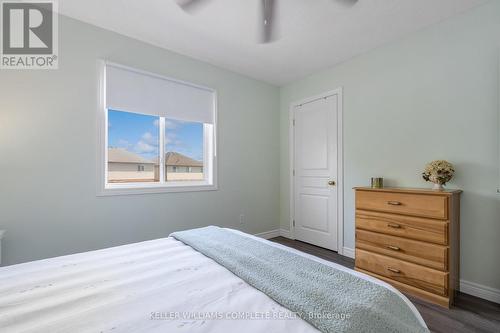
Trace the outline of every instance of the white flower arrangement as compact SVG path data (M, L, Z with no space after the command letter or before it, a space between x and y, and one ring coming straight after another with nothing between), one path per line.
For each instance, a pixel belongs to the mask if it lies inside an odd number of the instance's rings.
M454 168L452 164L444 160L436 160L427 164L424 171L422 175L424 180L429 181L435 184L434 189L442 189L445 184L450 181L453 177L455 172Z

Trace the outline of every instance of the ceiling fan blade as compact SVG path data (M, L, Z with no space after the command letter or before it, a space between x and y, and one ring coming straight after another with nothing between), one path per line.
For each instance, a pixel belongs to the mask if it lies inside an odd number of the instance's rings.
M351 7L355 5L358 1L359 0L333 0L337 3L345 7Z
M200 8L208 2L208 0L176 0L177 5L187 12L193 12Z
M275 0L261 0L261 18L260 27L261 31L260 42L263 43L270 43L273 39L274 28L274 24Z

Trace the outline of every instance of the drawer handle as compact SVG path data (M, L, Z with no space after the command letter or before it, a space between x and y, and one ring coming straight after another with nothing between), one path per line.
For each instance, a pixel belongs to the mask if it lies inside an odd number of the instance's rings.
M398 201L387 201L388 206L389 205L398 206L402 205L402 203Z
M390 223L389 222L388 227L393 228L401 228L401 225L400 224Z
M400 248L396 246L388 245L387 248L395 251L400 251Z
M394 273L400 273L400 270L389 267L386 269Z

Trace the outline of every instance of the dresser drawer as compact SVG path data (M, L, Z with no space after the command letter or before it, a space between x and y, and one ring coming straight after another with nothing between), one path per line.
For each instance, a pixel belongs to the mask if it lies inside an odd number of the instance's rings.
M415 264L378 254L373 253L356 248L356 267L391 279L405 284L410 285L429 292L445 296L448 292L448 273L443 272Z
M407 238L440 244L444 245L448 245L448 227L449 225L447 221L429 219L407 216L358 210L356 212L356 228Z
M363 191L361 190L356 192L356 205L357 209L370 210L393 213L425 217L439 219L447 219L448 198L446 196L391 192L385 192Z
M356 229L356 246L361 249L378 253L418 264L444 271L447 270L448 256L448 248L444 246L416 241L394 236L387 235L358 229Z

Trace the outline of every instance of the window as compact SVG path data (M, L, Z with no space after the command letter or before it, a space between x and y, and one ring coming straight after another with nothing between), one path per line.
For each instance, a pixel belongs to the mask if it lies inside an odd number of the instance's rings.
M100 149L101 153L99 181L101 195L207 190L216 189L215 127L215 92L210 89L181 82L114 64L102 64L102 107L99 112L100 126Z
M171 119L165 119L165 162L166 166L165 181L168 182L182 181L187 182L199 181L203 180L205 176L203 171L204 141L203 143L204 133L204 124L196 122L179 121ZM190 172L193 167L199 168L194 172Z
M108 122L107 175L108 183L118 184L117 183L125 184L158 182L159 180L155 175L154 169L155 163L159 155L159 134L158 117L151 116L113 110L107 110Z

